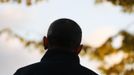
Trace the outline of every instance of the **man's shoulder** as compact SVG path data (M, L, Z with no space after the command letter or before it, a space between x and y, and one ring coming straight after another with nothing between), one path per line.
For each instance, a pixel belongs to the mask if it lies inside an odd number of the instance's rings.
M15 73L14 75L22 75L22 72L24 74L28 72L32 72L33 71L33 72L38 69L38 68L41 67L41 63L39 62L38 63L35 63L30 65L25 66L18 69ZM27 75L27 74L26 75Z
M94 72L94 71L83 66L81 66L82 71L88 74L93 75L98 75L98 74Z
M25 69L33 69L37 68L41 66L41 64L42 63L39 62L35 63L25 66L19 69L22 69L20 70Z
M16 73L14 75L32 75L39 71L39 70L44 70L46 66L47 67L48 65L47 64L41 63L42 62L35 63L30 65L31 65L25 66L17 70ZM96 74L95 72L85 67L80 65L79 66L75 67L75 70L77 71L76 73L78 73L78 75L98 75L98 74ZM46 65L47 65L47 66ZM50 65L49 65L50 66ZM65 65L64 66L65 66ZM71 68L70 68L71 69ZM38 75L38 74L37 74Z

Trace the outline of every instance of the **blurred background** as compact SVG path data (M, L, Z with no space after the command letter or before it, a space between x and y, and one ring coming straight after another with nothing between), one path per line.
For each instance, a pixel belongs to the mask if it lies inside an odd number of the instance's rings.
M134 0L0 0L0 75L13 75L13 74L18 68L37 62L39 62L42 57L45 53L45 50L43 49L42 42L42 38L46 35L49 25L55 20L61 18L69 18L75 20L80 26L82 28L83 34L82 44L84 44L84 46L79 56L80 56L80 63L85 66L96 72L100 75L134 75Z

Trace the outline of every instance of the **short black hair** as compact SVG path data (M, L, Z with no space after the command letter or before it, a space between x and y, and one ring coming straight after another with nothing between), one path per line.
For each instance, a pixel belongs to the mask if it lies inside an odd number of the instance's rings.
M78 47L80 45L82 36L82 31L78 24L74 21L70 19L64 18L60 19L59 19L53 22L50 26L48 30L47 36L48 38L48 45L53 46L57 46L57 45L59 46L73 48Z

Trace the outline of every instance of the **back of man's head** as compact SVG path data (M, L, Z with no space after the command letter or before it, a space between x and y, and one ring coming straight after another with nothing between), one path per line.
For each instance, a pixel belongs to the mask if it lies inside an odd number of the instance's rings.
M70 48L76 48L80 45L82 36L82 32L81 29L77 23L72 20L64 18L63 19L59 19L55 21L50 25L47 36L48 40L48 47L53 47L53 46L57 47L55 46L59 47Z

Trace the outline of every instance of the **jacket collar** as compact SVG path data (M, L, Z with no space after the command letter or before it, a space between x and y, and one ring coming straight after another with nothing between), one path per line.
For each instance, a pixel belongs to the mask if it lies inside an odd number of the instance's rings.
M70 63L79 64L79 59L78 55L74 54L76 53L71 52L68 50L66 50L58 48L59 49L48 49L48 50L41 60L41 62L48 62L53 63L54 62L55 63L57 62L60 63L58 62L63 63Z

